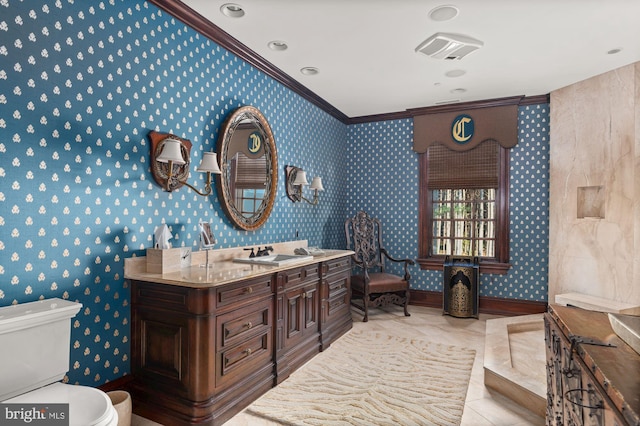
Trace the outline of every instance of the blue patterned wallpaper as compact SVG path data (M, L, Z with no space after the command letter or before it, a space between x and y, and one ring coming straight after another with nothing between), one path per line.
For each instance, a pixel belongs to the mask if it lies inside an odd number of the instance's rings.
M519 144L511 150L510 191L510 256L513 266L506 275L482 274L480 292L482 296L542 301L547 301L548 235L549 104L523 106L519 108ZM349 127L347 151L350 163L367 165L349 169L348 179L351 183L347 191L347 214L352 217L358 210L365 210L382 220L384 244L393 256L401 258L416 258L418 254L417 224L418 200L418 156L412 150L413 136L411 119L353 125ZM412 288L421 290L442 291L442 273L438 271L423 271L416 265L410 270L412 277Z
M83 307L73 324L70 382L96 386L129 372L130 292L123 277L123 260L152 246L154 228L165 222L171 226L175 245L197 245L197 222L202 219L211 221L220 248L294 240L295 234L315 245L331 248L343 247L346 159L344 154L347 126L149 3L118 0L91 2L64 0L0 0L0 306L44 298L59 297L81 302ZM240 231L232 227L222 212L217 197L203 198L184 188L168 194L154 183L148 164L150 130L173 133L193 141L191 182L203 188L203 175L195 171L202 151L215 149L219 126L232 110L250 104L261 110L271 124L278 151L278 195L270 221L258 231ZM325 188L318 206L290 202L284 190L284 166L291 164L303 167L310 176L322 175Z
M221 248L301 239L326 248L344 248L343 222L347 216L364 207L384 219L388 248L413 258L416 254L417 156L411 149L412 121L402 120L347 126L147 2L126 0L83 2L76 0L0 0L0 306L56 296L84 304L73 324L69 382L96 386L129 373L129 290L123 276L124 258L142 254L152 243L154 228L162 223L170 224L175 244L197 246L197 222L202 219L210 221ZM215 150L219 127L230 112L244 104L259 107L271 124L278 150L278 196L271 217L260 231L241 231L233 228L224 215L215 194L206 199L185 188L166 194L154 183L148 166L150 130L173 133L193 141L191 182L202 188L202 175L194 171L203 150ZM512 157L512 254L515 269L506 277L483 277L483 294L502 297L546 300L548 106L521 108L521 140ZM289 202L283 185L285 165L303 166L309 176L322 175L325 188L318 206ZM438 290L439 274L413 270L415 288Z

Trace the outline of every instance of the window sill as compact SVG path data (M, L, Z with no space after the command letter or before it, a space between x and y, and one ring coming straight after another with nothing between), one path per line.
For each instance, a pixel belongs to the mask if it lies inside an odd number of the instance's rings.
M512 265L508 263L502 263L494 261L480 261L480 274L491 274L504 275L508 272ZM445 258L441 257L434 257L430 258L420 258L416 260L422 270L442 270Z

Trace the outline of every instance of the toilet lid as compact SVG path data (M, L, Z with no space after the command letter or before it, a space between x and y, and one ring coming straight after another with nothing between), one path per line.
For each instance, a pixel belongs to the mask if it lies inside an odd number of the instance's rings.
M108 396L103 392L98 389L90 387L65 384L58 382L18 396L2 402L7 403L32 403L36 404L49 403L69 403L69 426L104 426L112 424L114 418L117 414Z

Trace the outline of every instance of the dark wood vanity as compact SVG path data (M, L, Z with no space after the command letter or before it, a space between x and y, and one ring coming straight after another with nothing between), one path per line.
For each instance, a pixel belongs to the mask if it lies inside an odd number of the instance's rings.
M165 425L219 425L240 411L265 392L287 378L291 373L328 346L352 326L350 308L350 251L334 251L329 255L289 267L244 266L245 275L235 272L231 264L227 275L222 271L216 279L198 279L198 266L185 271L162 275L130 273L132 312L132 379L130 387L135 413Z
M545 327L547 386L547 402L546 425L603 425L607 426L640 425L640 355L616 335L611 327L606 313L585 310L578 308L554 305L550 305L549 312L545 314Z

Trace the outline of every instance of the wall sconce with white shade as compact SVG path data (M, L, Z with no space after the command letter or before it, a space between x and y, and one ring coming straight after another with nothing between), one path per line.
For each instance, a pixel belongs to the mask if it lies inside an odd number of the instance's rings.
M187 182L189 176L190 152L192 144L189 140L181 138L171 134L164 134L152 131L148 134L152 144L151 153L151 167L153 176L156 182L167 191L171 192L179 188L184 185L190 188L198 194L202 196L209 196L212 192L212 184L211 174L221 174L217 159L217 154L213 152L204 152L200 165L195 169L199 172L207 173L204 190L199 190Z
M303 197L303 187L309 185L306 177L306 173L303 169L293 166L285 166L286 182L286 188L287 196L294 202L298 202L305 201L310 204L314 205L318 204L319 199L318 196L318 192L324 190L321 177L317 176L313 178L309 188L314 191L313 201Z

